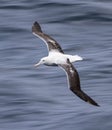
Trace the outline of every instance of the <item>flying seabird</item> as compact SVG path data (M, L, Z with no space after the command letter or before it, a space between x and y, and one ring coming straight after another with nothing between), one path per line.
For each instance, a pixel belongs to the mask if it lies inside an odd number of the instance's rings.
M46 43L48 50L48 56L44 57L36 64L34 65L37 67L42 64L49 66L58 66L62 68L66 73L68 81L69 87L70 90L80 98L86 102L87 102L93 105L98 106L99 106L94 100L85 93L82 90L80 86L80 81L78 73L74 66L72 64L73 62L82 60L82 57L81 57L77 55L70 55L64 54L64 52L61 47L57 42L57 41L52 38L48 35L43 32L38 22L34 22L33 26L32 27L32 32L34 35L38 37Z

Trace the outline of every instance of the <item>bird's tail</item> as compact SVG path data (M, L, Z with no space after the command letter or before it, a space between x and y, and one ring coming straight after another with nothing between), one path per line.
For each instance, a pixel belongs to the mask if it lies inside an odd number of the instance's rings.
M72 63L76 61L80 61L84 59L83 58L77 55L66 55L67 57L70 61Z
M84 101L96 106L99 106L98 103L97 104L94 100L81 90L82 91L74 91L76 92L72 91L74 93L83 100L84 100Z

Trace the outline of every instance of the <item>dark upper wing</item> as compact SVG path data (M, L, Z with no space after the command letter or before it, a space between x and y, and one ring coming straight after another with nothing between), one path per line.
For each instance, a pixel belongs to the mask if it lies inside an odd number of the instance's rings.
M35 35L45 42L47 46L49 51L53 50L53 49L58 51L62 53L64 53L60 45L52 38L46 34L43 33L40 26L38 22L35 22L32 27L32 31L34 35Z
M80 83L80 81L79 76L77 71L74 67L69 61L70 60L67 60L67 64L65 64L61 65L63 64L59 65L66 71L69 84L70 90L83 100L93 105L98 106L99 106L94 100L81 90Z

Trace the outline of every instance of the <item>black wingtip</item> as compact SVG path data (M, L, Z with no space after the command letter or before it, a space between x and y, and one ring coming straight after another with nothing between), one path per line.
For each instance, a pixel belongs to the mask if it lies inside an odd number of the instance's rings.
M92 105L99 107L100 107L100 105L94 101L94 100L81 90L79 91L75 91L71 89L72 92L74 93L80 98L86 102L87 102Z
M100 105L94 101L94 100L90 98L91 100L86 101L92 105L99 107L100 107Z
M86 94L84 92L85 97L86 95L86 100L84 100L92 105L99 107L101 106L97 103L90 97Z
M32 28L32 32L39 31L37 32L42 32L41 28L38 22L36 20L33 24Z

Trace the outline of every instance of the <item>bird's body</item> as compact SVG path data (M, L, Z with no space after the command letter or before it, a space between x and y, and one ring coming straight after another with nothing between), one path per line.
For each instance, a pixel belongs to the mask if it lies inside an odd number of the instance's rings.
M79 97L83 100L90 103L91 104L97 106L99 106L94 100L81 90L80 83L80 81L78 73L74 66L72 64L73 62L82 60L82 57L81 57L77 55L72 55L64 54L64 53L60 45L52 38L48 35L42 32L40 25L36 22L35 22L32 27L32 31L34 35L38 37L46 43L48 50L49 51L48 56L44 57L36 64L35 65L36 67L40 65L41 64L43 64L49 66L58 66L62 68L66 73L69 85L70 90Z
M47 57L43 57L41 60L41 61L45 61L45 63L43 64L50 66L52 66L60 64L65 64L67 59L69 59L71 63L72 63L76 61L82 60L82 58L80 56L76 55L69 55L58 52L55 50L51 51L50 51L48 56ZM37 62L36 66L38 64Z

